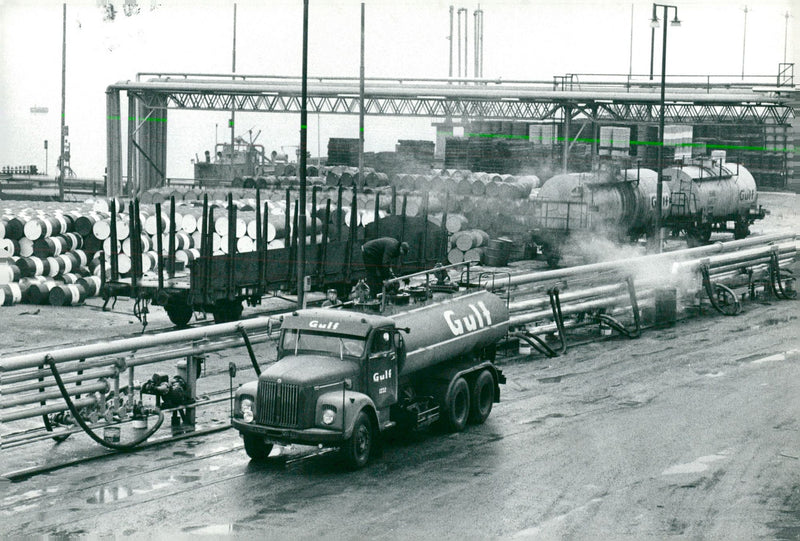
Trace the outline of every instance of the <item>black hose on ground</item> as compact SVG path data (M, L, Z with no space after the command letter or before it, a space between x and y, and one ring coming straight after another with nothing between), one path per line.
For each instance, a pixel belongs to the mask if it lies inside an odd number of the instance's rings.
M79 425L87 434L93 440L103 446L118 451L131 451L137 446L144 442L158 430L164 421L164 414L159 410L157 423L144 434L131 442L125 444L109 442L97 435L85 422L72 401L68 393L52 356L47 355L45 359L49 366L52 372L58 387L67 405L69 410Z

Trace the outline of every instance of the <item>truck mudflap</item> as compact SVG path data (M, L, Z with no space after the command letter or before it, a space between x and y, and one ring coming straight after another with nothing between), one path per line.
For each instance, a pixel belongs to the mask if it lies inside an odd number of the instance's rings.
M507 381L506 377L499 368L493 366L495 372L497 377L497 382L500 384L505 384L508 382Z
M349 431L343 434L341 430L334 430L318 428L300 429L291 429L258 425L242 421L238 419L232 419L232 426L242 434L247 434L263 436L269 442L280 445L297 444L337 446L349 438L352 433L352 424Z

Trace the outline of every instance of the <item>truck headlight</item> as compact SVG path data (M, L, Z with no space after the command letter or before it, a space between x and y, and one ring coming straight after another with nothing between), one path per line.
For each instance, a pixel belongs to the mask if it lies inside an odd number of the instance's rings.
M240 408L242 415L243 420L248 423L252 422L254 418L253 409L253 401L248 398L243 398L240 404Z
M322 421L325 425L329 425L333 424L336 418L336 410L329 407L323 410Z

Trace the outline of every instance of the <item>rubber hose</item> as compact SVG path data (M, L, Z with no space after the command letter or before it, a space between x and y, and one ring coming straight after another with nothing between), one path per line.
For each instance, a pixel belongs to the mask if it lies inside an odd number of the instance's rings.
M255 354L248 336L243 326L240 323L237 327L237 329L240 333L242 337L246 347L253 367L258 378L261 374L261 370L258 364Z
M145 441L159 429L164 420L164 414L159 409L158 414L159 418L155 425L144 434L130 443L120 444L107 441L96 434L85 422L72 401L67 391L53 358L48 355L45 360L50 367L58 387L71 413L79 425L87 434L93 440L103 446L118 451L130 451Z

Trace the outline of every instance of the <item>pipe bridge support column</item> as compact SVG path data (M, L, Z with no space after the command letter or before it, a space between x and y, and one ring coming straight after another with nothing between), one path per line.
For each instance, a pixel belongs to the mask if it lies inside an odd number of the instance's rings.
M563 146L562 157L562 171L565 175L568 171L568 160L570 145L570 135L572 111L572 107L564 104L563 109L564 114L563 131L564 131L562 141Z
M167 97L159 94L147 94L143 96L129 94L128 143L128 188L126 192L133 196L138 196L142 193L152 188L162 187L166 184L167 104Z
M106 92L107 128L107 152L106 183L106 192L108 196L113 197L121 195L122 187L122 162L120 108L120 91L108 89Z

